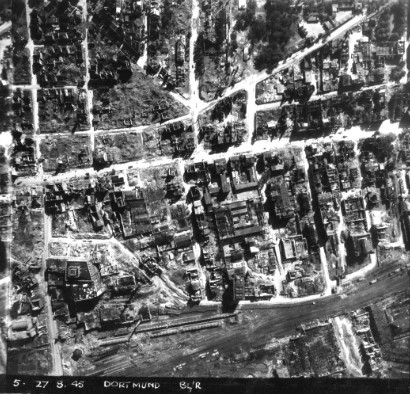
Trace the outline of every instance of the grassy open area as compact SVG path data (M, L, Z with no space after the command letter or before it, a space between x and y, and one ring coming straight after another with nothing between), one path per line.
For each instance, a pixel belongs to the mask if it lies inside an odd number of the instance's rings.
M29 260L34 263L42 262L44 248L43 215L41 211L17 211L13 216L13 241L11 245L11 256L13 260L21 263L25 263Z
M49 76L52 75L56 76L58 80L58 86L64 85L65 86L77 86L83 85L85 73L85 67L84 63L79 63L77 55L75 52L71 54L61 54L58 59L55 59L55 55L50 51L49 47L45 46L45 47L35 49L35 55L42 54L43 56L43 66L41 69L41 74ZM39 81L40 85L46 87L54 83L47 82L40 76ZM34 73L38 73L36 69Z
M13 63L14 67L13 76L13 80L14 84L19 85L29 85L31 82L31 74L29 50L28 48L25 48L13 54Z
M7 372L11 374L32 375L48 375L52 369L52 358L51 353L49 347L41 349L35 349L27 351L27 350L11 352L8 353L7 366Z
M88 117L88 108L87 96L85 90L69 89L44 89L39 91L38 95L39 107L39 125L42 133L54 133L82 131L89 129L90 125Z
M254 138L255 140L272 138L272 137L276 136L277 132L277 125L281 116L281 107L276 109L268 110L264 111L260 111L256 112L255 117L255 123Z
M188 32L190 28L192 11L192 0L185 0L179 1L175 3L170 0L164 0L164 13L162 14L161 27L164 31L165 35L169 38L181 32Z
M117 85L111 88L99 89L94 90L93 102L94 122L96 128L105 130L115 128L120 128L158 123L187 114L189 110L180 103L174 100L170 94L155 84L153 80L141 72L135 69L131 78L127 83ZM96 114L100 120L97 122Z
M66 136L49 136L41 140L40 147L41 156L40 160L43 164L43 168L45 172L60 171L66 171L74 168L91 166L92 162L90 144L90 136L71 135Z
M97 151L104 152L111 156L114 163L119 163L142 159L144 156L143 142L141 133L117 133L115 134L100 134L95 137L95 146Z
M53 237L57 237L66 236L67 234L67 228L66 223L69 223L69 216L67 212L64 212L64 213L56 215L52 215L51 217L52 227L52 235ZM50 252L50 255L54 255L54 254ZM52 244L49 244L49 248L50 246ZM60 254L55 254L58 255Z

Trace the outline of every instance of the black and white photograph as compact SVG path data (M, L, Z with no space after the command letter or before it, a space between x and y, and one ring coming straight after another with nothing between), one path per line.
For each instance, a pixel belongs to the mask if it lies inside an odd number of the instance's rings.
M0 393L124 393L128 392L199 393L409 393L410 381L410 0L0 0Z

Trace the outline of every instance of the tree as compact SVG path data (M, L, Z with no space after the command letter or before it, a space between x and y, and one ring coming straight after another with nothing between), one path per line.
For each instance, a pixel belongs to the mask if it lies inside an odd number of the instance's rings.
M204 74L204 39L202 31L198 36L197 40L195 44L194 51L195 73L195 75L197 79Z
M288 1L282 0L267 0L264 6L266 13L265 21L260 17L252 21L248 37L253 43L263 40L268 42L268 46L261 46L258 54L255 59L255 66L259 71L266 68L271 70L280 60L283 60L285 51L293 30L291 28L297 19L297 16L289 14L289 6Z
M410 79L408 82L403 85L403 88L405 92L410 93Z
M407 60L407 67L409 71L410 69L410 43L407 48L407 54L406 58L407 56L406 62ZM409 8L410 10L410 7Z
M392 4L391 9L391 13L393 14L394 18L394 27L393 31L399 36L403 35L405 31L406 17L406 9L404 1L400 1L397 3Z
M230 55L232 56L233 53L237 50L238 46L237 39L237 35L235 31L231 33L230 50Z
M255 15L257 7L257 3L256 0L248 0L247 3L247 13L248 13L253 16Z
M251 23L250 28L248 35L249 40L253 42L257 41L261 41L264 37L266 33L266 24L264 20L260 15L258 18L257 18Z
M163 4L164 10L162 14L161 15L161 27L164 32L168 36L169 33L170 23L173 17L173 8L175 8L171 6L171 4L170 0L164 0Z
M247 29L249 27L253 20L255 16L257 5L257 4L255 0L248 0L246 10L242 12L238 15L237 20L235 27L236 30L243 31Z
M406 72L404 70L397 66L395 66L391 71L390 76L390 80L395 81L393 82L399 83L402 78L406 75Z
M379 137L380 141L379 144L379 152L377 152L377 159L381 161L385 161L393 157L395 152L393 144L394 140L395 142L396 137L393 133L389 133L389 134Z
M227 10L223 9L218 12L218 13L216 17L215 24L215 33L216 39L215 46L219 49L222 45L222 44L226 37L226 11Z
M384 75L385 73L383 68L378 68L374 70L373 75L374 79L376 83L383 83L384 79Z
M283 60L284 56L282 52L277 50L272 49L270 46L264 46L260 52L256 55L254 63L255 68L259 71L265 69L272 70L276 66L279 61Z

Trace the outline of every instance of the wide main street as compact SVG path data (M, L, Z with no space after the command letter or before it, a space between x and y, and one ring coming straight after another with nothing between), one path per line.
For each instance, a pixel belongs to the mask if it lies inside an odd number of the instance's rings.
M227 152L230 156L247 152L259 152L277 147L286 145L289 141L285 139L278 141L258 141L252 144L256 112L267 107L274 106L274 104L260 105L255 104L255 91L257 83L290 67L300 61L306 56L321 48L331 41L344 35L350 30L357 26L370 17L365 15L356 15L342 25L337 28L326 37L319 40L308 48L304 48L278 64L270 74L265 71L257 72L239 82L232 87L227 88L220 97L210 102L204 102L199 97L198 82L195 77L195 68L192 54L195 41L198 35L199 21L198 1L192 1L193 17L191 25L192 32L190 40L190 55L189 68L191 92L191 100L184 99L184 104L188 106L189 113L176 119L171 119L162 124L168 124L179 120L192 121L197 140L199 135L198 118L201 113L210 109L219 101L241 90L245 90L248 96L247 101L246 121L248 132L248 139L239 146L230 148ZM83 177L87 174L91 175L97 172L91 167L71 170L59 175L45 174L41 167L36 176L23 178L16 183L23 183L32 184L39 183L44 180L51 181L57 181L63 178ZM122 169L131 166L137 168L141 166L150 166L156 164L157 160L136 160L118 164L113 164L102 171L106 172ZM193 162L209 159L213 160L224 154L209 154L199 145L190 158ZM152 129L158 125L152 125L109 130L103 133L134 132L141 133ZM104 131L92 128L88 131L77 132L77 134L90 135L92 147L94 143L94 136ZM349 132L343 130L343 134L354 139L358 135L354 129ZM50 134L35 135L37 143ZM37 103L35 100L34 105L35 114L37 119ZM34 76L31 88L37 85ZM383 8L371 15L380 14ZM164 159L160 158L158 164L159 166ZM305 139L305 143L310 142Z

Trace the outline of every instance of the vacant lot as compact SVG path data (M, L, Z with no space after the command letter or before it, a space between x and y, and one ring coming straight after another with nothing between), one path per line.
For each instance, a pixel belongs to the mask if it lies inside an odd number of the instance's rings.
M114 163L121 163L129 161L138 160L143 158L144 154L143 142L141 133L118 133L116 134L100 134L95 137L95 146L97 150L105 152L110 155Z
M43 215L42 211L25 211L17 210L13 216L13 240L11 248L11 258L20 263L25 263L30 260L34 264L42 263L44 248Z
M49 136L41 140L40 145L41 159L44 171L48 172L57 171L65 171L71 168L75 168L91 166L92 161L91 157L90 140L89 136L68 135L70 136Z
M159 123L174 118L176 118L188 113L188 109L178 102L176 102L168 92L155 85L152 79L148 77L140 71L134 70L133 75L129 82L110 88L94 90L93 103L94 120L96 128L105 130L115 128L121 128Z
M39 123L40 129L42 133L51 133L74 132L80 130L87 130L90 126L88 116L87 96L85 90L69 89L43 89L38 92Z

